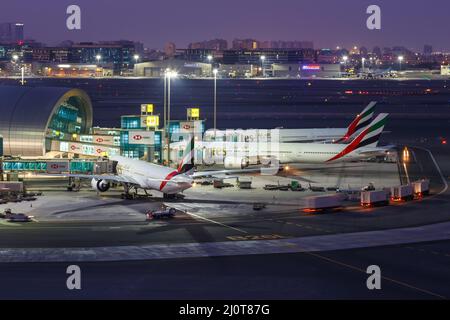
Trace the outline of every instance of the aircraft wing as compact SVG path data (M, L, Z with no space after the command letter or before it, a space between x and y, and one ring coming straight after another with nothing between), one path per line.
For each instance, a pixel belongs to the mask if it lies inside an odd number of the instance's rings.
M278 172L279 168L272 168L258 167L256 168L240 169L232 170L202 171L195 172L190 176L194 179L208 177L219 178L232 178L235 176L231 176L229 175L236 174L262 172L270 170Z
M60 177L77 178L82 179L88 179L105 180L113 182L122 183L127 183L139 185L138 181L135 180L129 177L125 177L117 175L98 175L92 174L94 175L87 174L43 174L46 175L47 176Z
M373 156L380 155L384 155L391 149L387 148L373 148L371 149L367 148L365 149L360 151L359 154L362 155Z

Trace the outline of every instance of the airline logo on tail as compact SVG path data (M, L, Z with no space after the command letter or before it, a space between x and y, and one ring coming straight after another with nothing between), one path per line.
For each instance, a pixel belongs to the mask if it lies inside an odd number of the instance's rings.
M162 181L159 189L162 191L163 189L171 179L180 174L183 174L188 172L194 168L194 137L192 137L190 141L187 145L185 150L183 154L183 157L176 171L175 170L166 176L164 180Z
M178 167L177 171L179 174L188 172L194 168L194 137L191 137L190 141L187 145L183 155L183 157Z
M375 110L375 106L377 103L376 101L372 101L367 105L361 113L356 116L356 117L349 126L346 133L343 137L336 141L334 142L337 143L344 142L351 138L355 133L369 125L369 124L372 119Z
M365 147L376 147L378 143L380 137L386 123L388 114L382 113L377 116L366 129L365 129L349 144L338 154L325 162L330 162L338 159L343 157L348 154L360 148Z

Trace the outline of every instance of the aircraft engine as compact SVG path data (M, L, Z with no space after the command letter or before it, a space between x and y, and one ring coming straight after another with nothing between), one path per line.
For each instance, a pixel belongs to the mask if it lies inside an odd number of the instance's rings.
M249 166L249 162L248 158L244 157L225 157L224 160L224 165L225 169L243 169Z
M104 180L98 180L94 178L93 180L92 178L91 184L92 188L97 191L104 192L108 191L110 188L110 183Z

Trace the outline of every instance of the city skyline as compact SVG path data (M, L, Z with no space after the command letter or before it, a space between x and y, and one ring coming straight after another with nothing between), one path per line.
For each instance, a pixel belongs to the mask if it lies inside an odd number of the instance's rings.
M309 40L314 42L316 48L323 48L365 46L370 49L374 46L403 46L416 51L422 51L424 45L431 44L436 51L450 51L450 43L444 43L446 30L450 28L450 23L446 17L450 4L443 0L435 0L433 6L421 3L417 0L407 1L403 0L392 3L385 1L377 1L382 11L382 30L371 31L366 28L366 8L372 3L368 1L348 0L345 4L321 1L302 1L280 0L274 8L271 2L264 0L259 2L257 7L249 3L240 3L234 7L234 0L223 3L214 3L214 9L208 1L197 0L189 4L179 1L169 3L149 3L142 0L131 0L126 3L113 3L102 0L91 2L84 0L76 1L82 10L82 31L70 31L65 27L66 9L73 2L63 1L56 4L49 0L42 0L38 6L30 1L5 3L0 14L0 22L20 22L25 24L25 36L53 46L64 40L81 41L115 40L124 39L143 42L146 47L161 50L166 42L174 42L179 48L186 48L189 43L218 38L227 40L230 45L234 38L252 38L260 41L275 40ZM23 10L28 6L34 10ZM433 14L433 24L429 23Z

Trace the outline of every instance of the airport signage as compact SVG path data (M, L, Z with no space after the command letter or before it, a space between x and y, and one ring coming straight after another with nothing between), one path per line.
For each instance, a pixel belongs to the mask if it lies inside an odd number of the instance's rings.
M69 162L67 161L47 161L47 173L52 174L57 174L65 172L69 172Z
M188 118L190 118L199 119L200 115L200 109L198 108L188 108L187 110L187 114Z
M101 136L93 136L93 143L97 144L106 145L114 145L113 136L103 135Z
M321 70L321 66L317 64L307 64L309 65L304 65L302 66L302 70L321 71L319 70Z
M152 104L141 104L141 113L150 113L150 114L154 112L154 105Z
M159 126L159 116L155 116L153 115L151 116L142 116L141 119L141 127L144 128L158 128Z
M138 144L153 145L154 143L154 132L152 131L129 131L129 144Z

